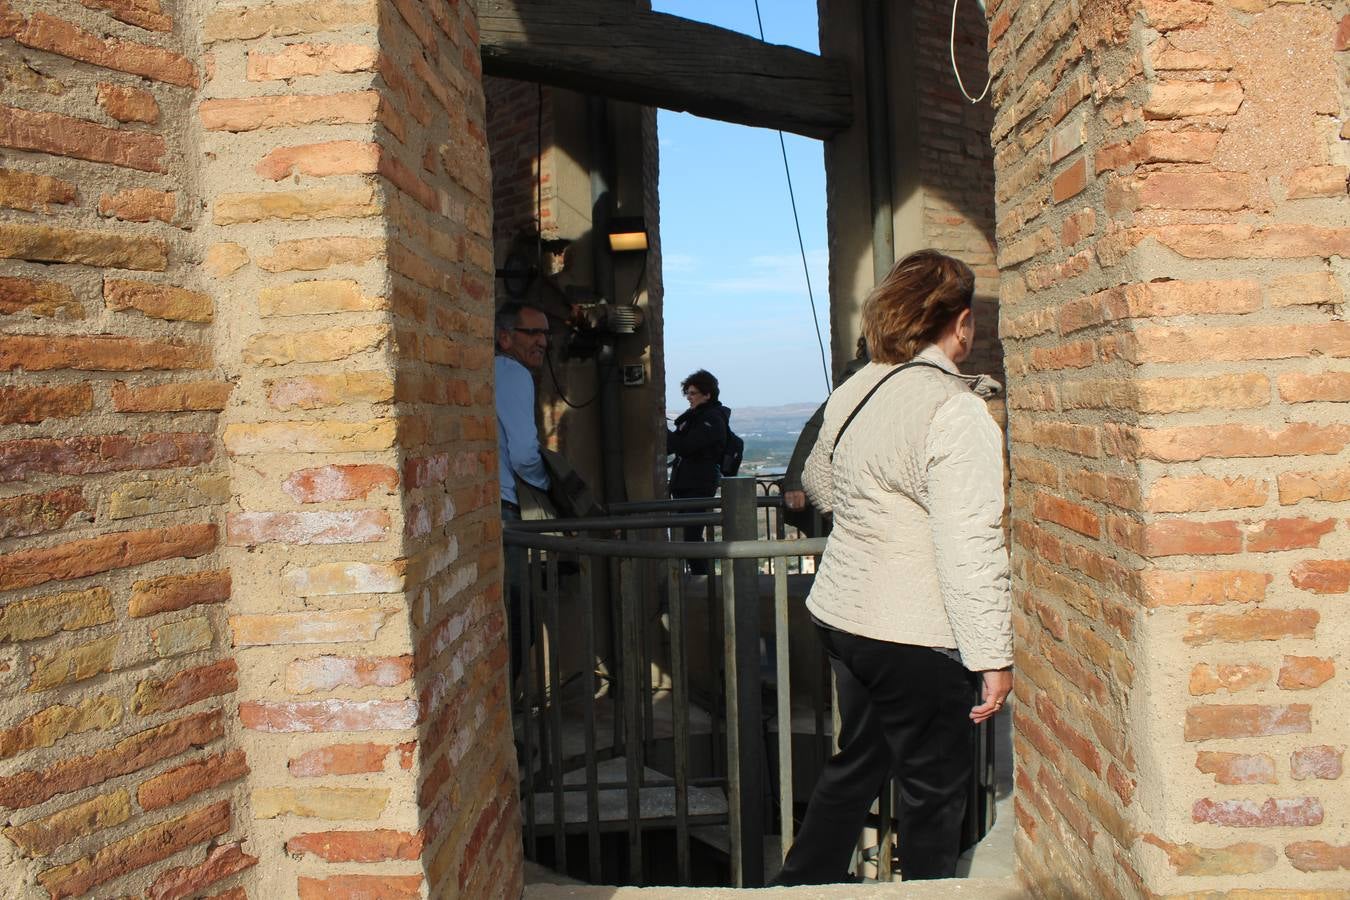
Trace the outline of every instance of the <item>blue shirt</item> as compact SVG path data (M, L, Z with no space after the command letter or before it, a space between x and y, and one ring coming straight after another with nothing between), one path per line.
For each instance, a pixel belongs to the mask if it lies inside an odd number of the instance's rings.
M535 420L535 388L533 379L527 368L514 358L498 354L495 358L495 396L499 449L499 479L501 500L518 503L515 479L517 475L528 483L546 491L549 485L549 478L542 459Z

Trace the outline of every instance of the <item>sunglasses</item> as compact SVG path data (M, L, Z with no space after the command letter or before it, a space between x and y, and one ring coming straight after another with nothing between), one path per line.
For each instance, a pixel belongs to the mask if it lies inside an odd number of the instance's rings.
M548 337L550 333L550 329L546 328L536 328L514 327L513 331L529 336L541 336Z

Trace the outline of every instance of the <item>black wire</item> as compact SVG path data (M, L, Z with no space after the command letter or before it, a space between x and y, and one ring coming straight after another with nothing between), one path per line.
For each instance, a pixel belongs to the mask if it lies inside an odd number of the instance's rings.
M581 404L574 403L566 396L553 368L553 362L550 354L546 351L545 358L550 377L559 396L566 405L574 409L582 409L594 403L599 397L603 390L604 384L604 374L598 374L598 383L596 393L588 400Z
M811 316L817 339L821 362L826 384L827 396L832 390L831 378L810 279L809 270L790 171L783 133L780 129L778 135L794 222L811 309ZM766 42L760 9L759 0L754 0L754 5L761 43Z

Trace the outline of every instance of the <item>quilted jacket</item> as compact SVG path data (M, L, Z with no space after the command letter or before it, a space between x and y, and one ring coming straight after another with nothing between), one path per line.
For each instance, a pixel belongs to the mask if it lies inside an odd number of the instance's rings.
M930 344L916 358L942 366L946 373L922 365L900 372L884 384L850 424L832 455L832 446L846 418L892 366L872 362L835 390L826 407L820 436L806 464L802 482L813 505L834 514L834 525L807 604L814 617L829 627L878 640L959 650L963 664L974 672L1012 665L1009 568L1002 519L1005 504L1002 435L980 396L998 388L985 377L964 377L940 349Z

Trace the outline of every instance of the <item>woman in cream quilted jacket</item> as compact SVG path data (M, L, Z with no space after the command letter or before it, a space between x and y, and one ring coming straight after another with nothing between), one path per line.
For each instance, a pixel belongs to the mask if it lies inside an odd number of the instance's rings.
M1009 573L1002 521L1004 506L1002 438L981 397L992 383L960 375L957 365L969 355L973 336L973 273L964 263L933 251L920 251L900 260L864 304L862 326L873 361L834 391L802 480L813 505L834 516L834 526L807 604L837 680L840 718L839 751L824 768L778 884L816 884L851 880L846 869L869 807L890 773L900 780L898 847L900 870L906 880L954 876L971 771L973 727L1001 709L1012 687Z

